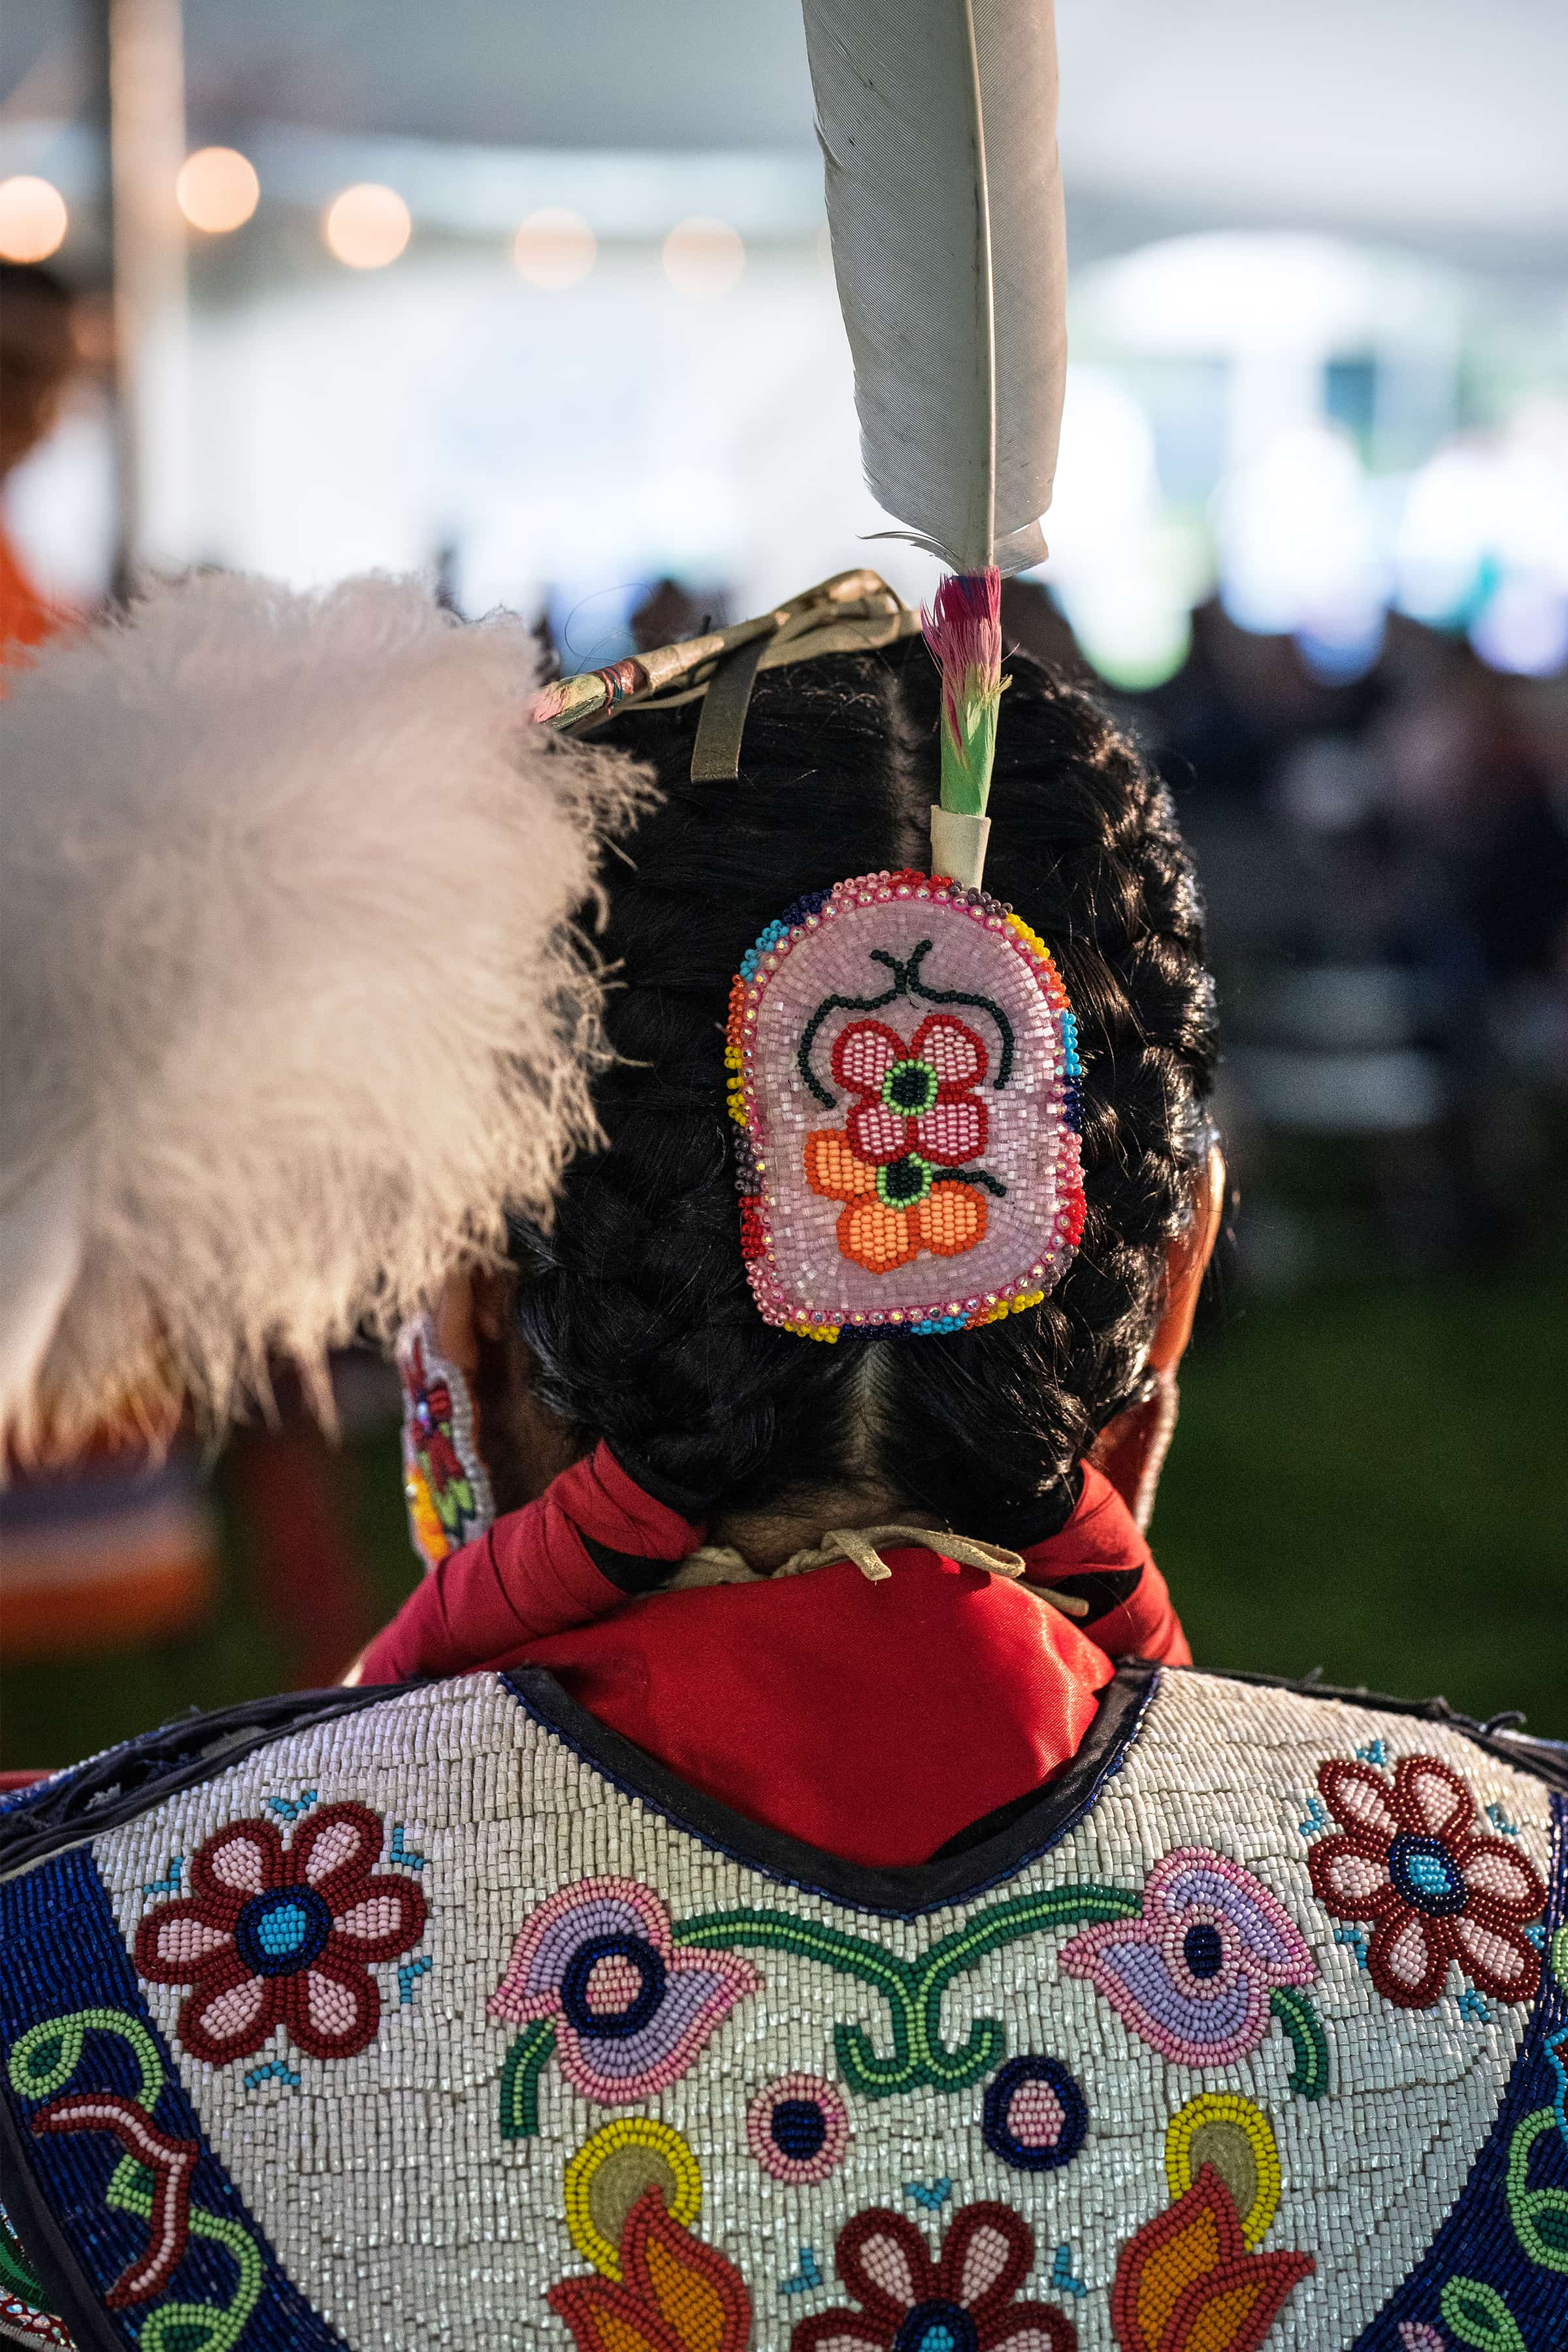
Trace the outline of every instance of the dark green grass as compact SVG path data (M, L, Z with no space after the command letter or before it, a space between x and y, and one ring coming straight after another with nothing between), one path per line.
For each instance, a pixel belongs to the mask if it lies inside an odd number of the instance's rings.
M1415 1697L1443 1694L1468 1714L1521 1707L1540 1733L1568 1737L1568 1282L1517 1278L1445 1292L1396 1288L1323 1294L1254 1309L1202 1342L1183 1377L1183 1413L1150 1536L1184 1617L1197 1663L1299 1675L1321 1666L1326 1679Z
M1568 1737L1568 1543L1564 1509L1568 1278L1556 1275L1430 1290L1392 1287L1321 1294L1249 1308L1200 1341L1184 1374L1182 1419L1151 1533L1201 1663L1298 1675L1320 1666L1329 1680L1416 1697L1440 1693L1468 1713L1522 1707L1536 1730ZM0 1678L0 1758L6 1765L64 1763L197 1706L211 1708L281 1686L291 1677L288 1642L265 1626L252 1595L246 1543L220 1465L214 1486L223 1525L223 1583L212 1621L191 1638L131 1654L16 1667ZM387 1614L414 1581L403 1530L395 1433L387 1431L344 1448L342 1480Z

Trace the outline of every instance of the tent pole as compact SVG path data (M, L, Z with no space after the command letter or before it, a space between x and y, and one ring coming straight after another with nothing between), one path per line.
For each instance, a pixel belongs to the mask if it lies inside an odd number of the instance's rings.
M185 152L182 0L92 0L108 107L110 225L115 356L116 531L113 592L122 599L146 571L182 567L191 554L189 337L185 230L175 197L175 183Z

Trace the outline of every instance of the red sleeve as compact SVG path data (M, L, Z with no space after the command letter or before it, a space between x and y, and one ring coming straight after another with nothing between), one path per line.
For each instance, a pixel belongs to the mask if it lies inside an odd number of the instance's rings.
M1101 1649L1113 1657L1135 1655L1159 1663L1190 1665L1193 1656L1163 1578L1122 1498L1100 1471L1086 1462L1079 1504L1058 1536L1025 1553L1026 1580L1058 1587L1090 1601L1091 1615L1073 1622Z
M584 1625L616 1610L700 1546L707 1530L644 1491L601 1443L593 1454L563 1472L537 1501L498 1520L485 1536L454 1552L426 1579L364 1653L359 1679L365 1685L400 1681L415 1675L447 1676L477 1670L533 1642Z

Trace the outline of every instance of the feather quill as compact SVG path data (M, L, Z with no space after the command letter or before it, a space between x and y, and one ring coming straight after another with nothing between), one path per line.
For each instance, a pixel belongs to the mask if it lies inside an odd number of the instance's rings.
M1057 71L1053 0L803 0L835 269L853 361L865 470L871 491L910 537L958 573L1013 572L1044 559L1039 520L1050 502L1065 377L1065 229L1056 137Z
M600 982L573 923L594 892L600 841L647 798L639 772L609 751L564 743L526 719L537 677L536 647L521 621L460 627L415 583L369 578L307 597L250 579L205 577L151 595L124 622L51 645L10 679L0 721L7 817L0 890L0 1434L24 1454L65 1452L105 1416L130 1411L155 1431L188 1399L210 1428L267 1386L268 1358L286 1355L320 1380L323 1353L365 1323L387 1336L463 1254L500 1250L507 1207L545 1218L564 1159L595 1135L590 1096Z

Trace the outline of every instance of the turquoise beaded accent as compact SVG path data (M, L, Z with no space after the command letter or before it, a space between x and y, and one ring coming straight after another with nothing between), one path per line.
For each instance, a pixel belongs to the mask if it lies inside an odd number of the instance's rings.
M277 1958L293 1954L302 1948L307 1939L309 1925L302 1907L295 1903L279 1907L261 1922L257 1931L258 1940L268 1957Z

